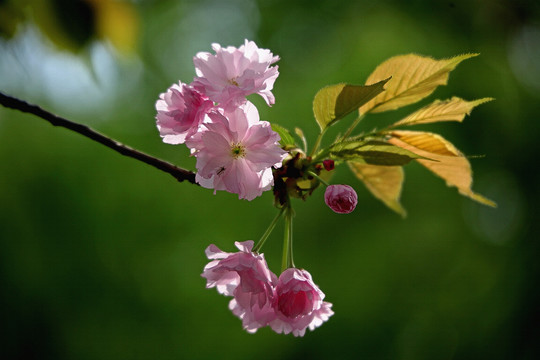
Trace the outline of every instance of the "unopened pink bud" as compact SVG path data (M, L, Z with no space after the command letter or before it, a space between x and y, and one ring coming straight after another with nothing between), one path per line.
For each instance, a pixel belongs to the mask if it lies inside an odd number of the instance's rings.
M323 161L323 165L326 171L330 171L334 169L335 165L334 166L334 161L330 159L328 159Z
M325 202L334 212L342 214L346 214L352 212L355 208L357 204L358 200L357 194L353 188L347 185L331 185L326 188L325 195Z

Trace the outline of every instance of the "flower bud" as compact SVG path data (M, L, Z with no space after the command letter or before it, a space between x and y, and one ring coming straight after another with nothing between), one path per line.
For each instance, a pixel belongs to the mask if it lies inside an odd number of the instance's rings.
M355 208L357 204L358 200L357 194L353 188L347 185L331 185L326 188L325 195L325 202L334 212L342 214L346 214L352 212Z
M330 171L334 169L335 165L334 166L334 161L330 159L326 159L328 160L324 160L323 163L324 168L326 171Z

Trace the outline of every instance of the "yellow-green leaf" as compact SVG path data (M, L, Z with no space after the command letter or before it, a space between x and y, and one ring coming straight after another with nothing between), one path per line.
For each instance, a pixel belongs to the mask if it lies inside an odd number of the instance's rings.
M361 141L345 141L332 145L329 150L330 157L335 160L346 161L351 161L366 164L392 166L408 164L411 160L421 158L418 155L410 151L391 144L387 142L375 140Z
M423 124L444 121L455 121L462 122L466 115L469 115L473 108L479 105L493 100L493 98L485 98L472 101L467 101L457 97L452 97L451 99L442 101L440 100L436 100L432 103L420 109L392 125L392 127L403 125L410 125Z
M428 132L410 131L394 131L390 134L394 136L398 136L402 141L414 147L425 151L431 153L446 156L463 156L461 152L441 136L437 134Z
M277 133L280 137L280 142L279 140L280 145L285 146L283 147L291 145L295 147L295 143L294 139L290 133L287 129L277 124L273 123L271 123L271 127L273 131Z
M341 84L327 86L318 91L314 98L313 105L314 116L322 131L350 113L356 110L361 106L366 103L379 94L384 91L384 86L389 79L388 77L368 86L359 85Z
M407 54L390 58L377 67L373 73L367 79L366 84L371 84L387 78L391 76L392 80L388 84L384 93L380 94L360 108L360 113L363 114L370 112L374 113L392 110L414 103L430 95L438 86L447 84L449 74L461 61L479 55L477 54L465 54L448 59L436 60L429 57L425 57L414 54Z
M382 166L358 163L359 162L347 162L350 168L357 178L363 182L367 188L375 197L383 202L388 207L404 217L406 216L406 212L400 203L400 199L404 177L403 167L399 166Z
M472 191L472 172L471 167L467 159L449 142L439 135L425 132L409 131L390 131L391 138L389 142L401 148L406 149L423 157L432 159L437 161L432 161L421 159L416 160L422 165L446 181L447 186L455 186L461 194L481 203L489 206L496 207L494 202Z

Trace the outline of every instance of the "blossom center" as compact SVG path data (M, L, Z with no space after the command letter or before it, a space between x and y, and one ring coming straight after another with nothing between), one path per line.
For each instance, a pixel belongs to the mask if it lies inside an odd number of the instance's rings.
M281 313L287 317L291 318L295 318L300 315L304 315L309 313L312 303L307 293L303 291L293 292L292 291L284 294L280 295L278 302L278 308Z
M240 143L233 143L231 146L231 155L232 155L234 159L241 158L245 157L246 153L246 150L244 146Z
M236 78L233 78L228 80L229 84L233 85L238 87L239 85L237 81L236 82Z

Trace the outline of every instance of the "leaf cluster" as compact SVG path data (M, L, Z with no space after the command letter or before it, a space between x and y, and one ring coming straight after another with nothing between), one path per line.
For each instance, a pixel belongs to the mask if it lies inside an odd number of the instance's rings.
M372 194L390 208L403 216L407 214L400 203L400 199L404 178L403 166L412 161L416 161L434 174L442 178L448 186L455 186L461 194L483 204L495 207L496 203L472 191L472 171L468 160L455 146L438 134L422 131L402 130L398 128L445 121L454 121L461 122L477 106L494 99L488 98L468 101L455 97L445 100L436 100L381 130L374 130L365 134L353 136L352 132L366 115L393 110L416 103L432 94L438 86L447 84L450 73L463 61L479 54L466 54L439 60L414 54L391 57L378 66L368 77L365 85L337 84L324 87L316 93L313 103L314 118L320 129L320 135L311 151L312 161L315 167L326 159L347 163L354 175L362 182ZM358 112L358 116L344 134L327 147L319 150L321 140L327 129L353 112ZM294 138L289 131L280 126L272 125L281 137L283 147L296 147ZM302 137L305 152L307 146L300 128L295 132Z

